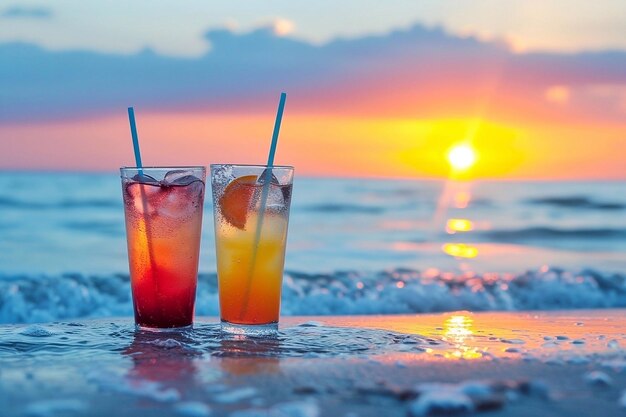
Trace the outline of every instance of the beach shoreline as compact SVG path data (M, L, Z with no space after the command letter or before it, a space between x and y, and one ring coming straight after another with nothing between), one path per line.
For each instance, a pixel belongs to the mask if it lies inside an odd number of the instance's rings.
M193 416L222 415L235 416L391 416L426 415L446 411L490 411L490 416L550 415L584 416L601 411L604 416L623 415L620 399L626 389L626 309L584 310L472 313L467 311L420 315L283 317L277 338L247 339L221 336L216 317L199 317L193 330L185 333L135 333L131 318L110 318L41 324L0 326L0 401L6 417L29 415L39 416L74 415Z

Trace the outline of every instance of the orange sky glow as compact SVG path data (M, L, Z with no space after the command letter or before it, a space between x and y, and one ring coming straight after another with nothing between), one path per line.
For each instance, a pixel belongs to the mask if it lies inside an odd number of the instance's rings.
M454 144L466 141L477 151L478 159L475 165L458 176L465 179L625 179L623 157L614 151L624 143L625 125L601 125L574 121L570 124L546 125L540 123L520 125L497 123L475 118L407 119L291 114L287 111L284 119L275 163L294 165L301 176L385 177L398 178L445 178L451 175L446 153ZM219 163L263 163L266 157L273 120L273 114L243 115L214 115L202 113L146 113L139 111L137 116L144 163L148 165L181 165ZM0 137L9 139L9 151L0 155L0 166L5 169L72 170L114 171L120 166L133 164L132 148L125 113L121 111L119 116L32 124L0 126Z
M0 68L6 76L0 76L0 170L75 170L116 171L119 166L134 164L126 108L134 105L145 165L182 165L220 163L265 163L279 95L282 90L289 93L275 163L294 165L299 175L426 179L583 180L626 180L623 150L626 139L626 51L520 52L502 40L467 36L417 23L411 27L349 39L337 39L321 45L277 33L274 27L262 27L246 32L214 28L203 35L212 48L201 56L178 58L148 51L126 54L91 51L56 51L25 43L0 44ZM447 154L457 144L468 144L476 155L476 162L466 170L451 172Z

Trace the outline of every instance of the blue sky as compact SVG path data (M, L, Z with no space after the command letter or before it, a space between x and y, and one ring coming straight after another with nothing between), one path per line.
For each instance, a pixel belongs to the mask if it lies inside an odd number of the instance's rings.
M211 30L202 35L213 47L199 57L166 56L146 49L131 54L88 51L50 51L39 46L20 43L0 43L0 102L3 106L0 123L62 119L115 113L129 103L154 111L180 111L200 109L212 112L254 112L273 99L276 92L285 89L294 94L289 109L302 113L312 112L339 115L425 117L448 110L449 114L470 114L486 93L504 103L514 94L517 103L510 103L510 113L540 112L544 118L575 117L595 117L604 120L624 120L624 111L620 104L626 95L620 87L602 101L588 86L608 85L615 86L626 85L626 52L514 53L506 44L455 35L438 28L430 28L418 25L383 34L327 42L321 45L277 34L271 25L242 33L224 29ZM553 103L542 100L551 87L561 85L581 99L554 114ZM498 91L491 90L497 79Z
M104 52L132 53L147 47L168 55L202 55L211 46L202 35L208 30L227 27L239 33L275 22L279 31L313 43L323 43L338 37L359 37L369 34L379 34L419 23L428 26L441 25L451 33L477 36L483 39L504 39L519 50L576 51L594 49L626 49L626 0L604 0L597 2L582 0L403 0L381 1L374 0L312 1L279 0L259 1L209 1L193 0L182 2L155 0L126 1L122 0L93 1L64 0L46 1L25 1L1 0L0 5L0 42L27 41L55 50L82 49Z

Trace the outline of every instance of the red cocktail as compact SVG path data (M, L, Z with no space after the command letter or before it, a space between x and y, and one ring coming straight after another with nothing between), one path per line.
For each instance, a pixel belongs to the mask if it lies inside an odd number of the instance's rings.
M187 327L192 325L195 301L206 171L203 167L179 168L121 168L131 283L136 326L143 328L155 329Z

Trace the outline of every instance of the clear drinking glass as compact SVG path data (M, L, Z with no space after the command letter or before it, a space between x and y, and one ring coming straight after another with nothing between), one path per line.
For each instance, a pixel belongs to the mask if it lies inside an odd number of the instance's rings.
M184 328L192 325L194 312L206 173L206 168L199 167L146 167L141 169L128 167L120 168L125 214L128 252L132 292L136 327L148 329L161 329Z
M276 331L279 318L281 291L294 168L286 166L273 166L270 171L266 165L234 165L212 164L211 169L211 182L213 195L220 316L223 330L229 333L244 334L270 334Z

